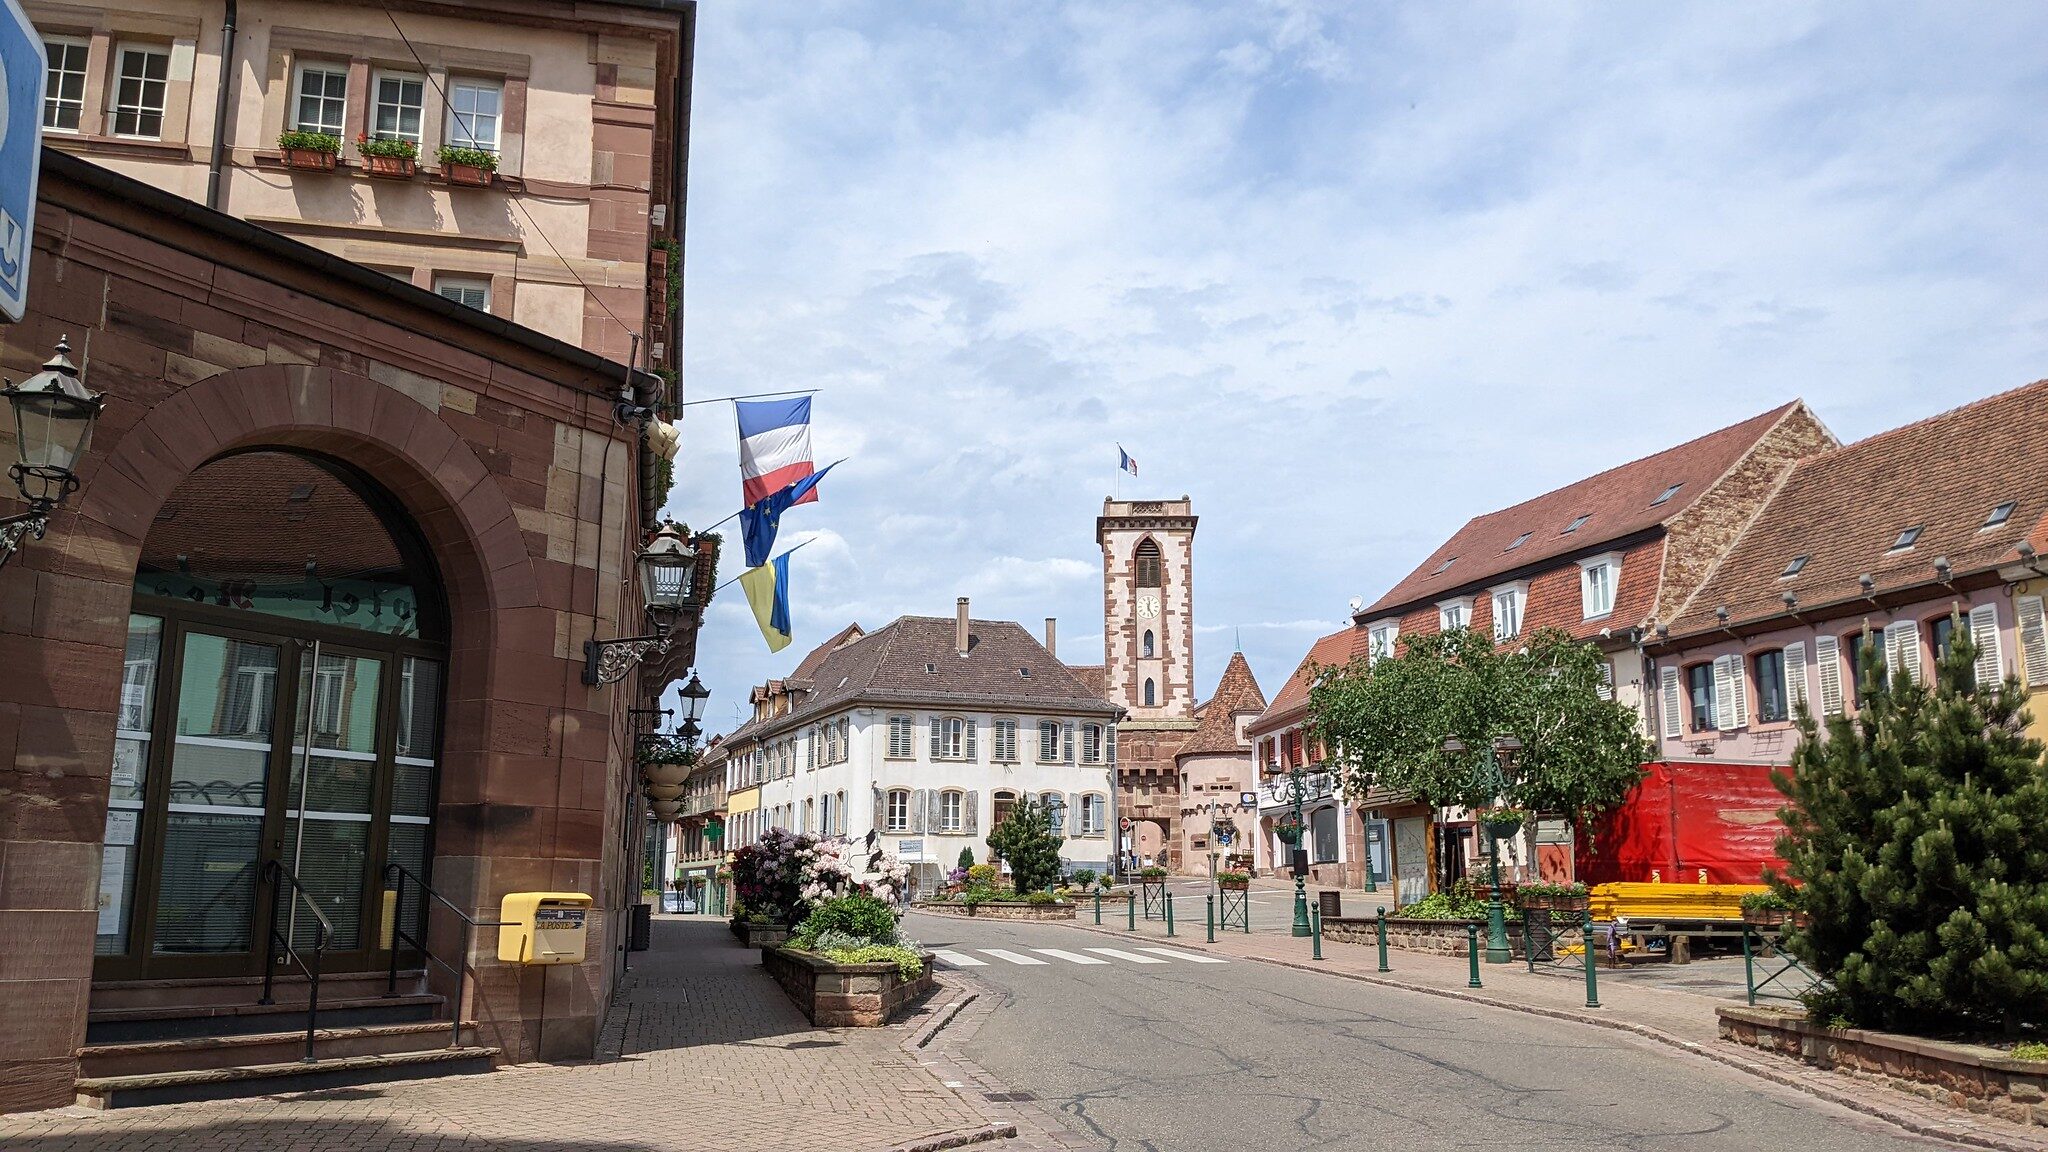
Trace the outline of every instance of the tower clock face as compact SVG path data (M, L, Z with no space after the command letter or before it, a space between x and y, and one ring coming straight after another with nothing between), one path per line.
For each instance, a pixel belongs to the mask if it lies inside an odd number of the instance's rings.
M1137 616L1141 619L1150 620L1158 618L1161 603L1156 595L1147 594L1139 597L1136 603Z

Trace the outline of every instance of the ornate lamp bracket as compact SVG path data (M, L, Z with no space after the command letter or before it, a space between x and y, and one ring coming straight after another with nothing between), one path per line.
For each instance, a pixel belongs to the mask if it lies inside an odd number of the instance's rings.
M640 662L651 654L666 654L673 641L673 634L660 634L652 636L632 637L609 640L587 640L585 645L586 659L584 683L594 686L614 683L622 679Z

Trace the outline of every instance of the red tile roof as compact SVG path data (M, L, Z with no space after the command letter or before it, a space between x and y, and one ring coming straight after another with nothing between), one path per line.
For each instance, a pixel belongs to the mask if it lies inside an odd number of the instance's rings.
M1195 732L1176 755L1182 757L1196 754L1237 752L1243 748L1238 740L1236 718L1243 713L1260 713L1266 708L1266 701L1242 652L1234 652L1220 680L1216 693L1202 706L1200 723Z
M1720 628L1716 607L1728 607L1732 624L1782 614L1787 591L1806 609L1863 596L1859 576L1870 575L1877 593L1936 582L1934 560L1945 557L1955 578L2017 560L2016 545L2041 530L2048 513L2048 380L2043 380L1801 460L1672 623L1673 636ZM1984 527L1994 508L2009 501L2017 504L2003 525ZM1892 550L1902 530L1922 529L1911 548ZM1808 557L1795 577L1783 577L1792 559Z
M1597 551L1602 543L1619 540L1665 523L1703 494L1777 424L1801 404L1795 401L1659 453L1619 466L1516 505L1472 519L1403 580L1357 617L1361 619L1380 617L1423 603L1445 598L1549 559ZM1564 531L1581 516L1587 519L1573 532ZM1676 484L1677 489L1659 504L1657 499ZM1529 536L1517 547L1512 543L1526 532Z
M1365 628L1353 626L1318 639L1263 713L1249 725L1253 731L1268 731L1289 722L1306 712L1313 672L1318 667L1344 664L1365 655L1369 633Z

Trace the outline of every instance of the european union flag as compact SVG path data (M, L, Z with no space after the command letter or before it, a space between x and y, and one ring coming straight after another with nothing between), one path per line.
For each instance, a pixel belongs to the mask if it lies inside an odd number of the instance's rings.
M837 462L823 470L807 476L765 497L740 513L747 568L755 568L765 564L773 548L782 514L812 491Z

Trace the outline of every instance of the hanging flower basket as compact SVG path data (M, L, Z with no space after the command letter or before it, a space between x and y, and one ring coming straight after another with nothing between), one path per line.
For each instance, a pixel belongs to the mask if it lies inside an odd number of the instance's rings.
M1277 837L1284 843L1293 846L1299 844L1303 830L1303 824L1290 813L1275 824L1274 832Z
M1519 832L1525 825L1529 814L1519 809L1500 808L1491 810L1482 814L1480 820L1494 837L1503 838Z

